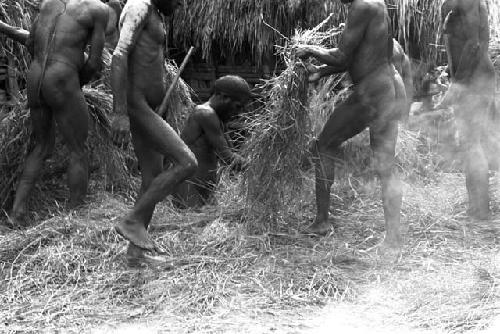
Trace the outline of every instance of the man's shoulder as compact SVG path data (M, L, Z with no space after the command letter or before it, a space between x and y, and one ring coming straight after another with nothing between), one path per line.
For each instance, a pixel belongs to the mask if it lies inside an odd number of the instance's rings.
M200 104L195 107L193 111L193 115L196 115L200 117L217 117L217 115L215 112L215 110L208 105L204 104Z
M98 0L84 0L85 5L81 7L83 8L87 8L87 9L90 13L92 15L97 18L107 20L107 7L105 4Z
M214 122L219 123L219 118L216 113L214 109L209 106L205 104L200 104L202 105L197 105L194 109L190 117L200 122Z
M151 0L128 0L123 9L123 12L139 14L143 13L148 12L153 5Z
M367 11L377 11L384 10L385 6L385 2L382 0L360 0L356 1L352 1L351 9Z
M144 19L148 16L153 5L152 4L151 0L128 0L123 9L120 19L121 24L127 19L135 22L139 22Z
M351 6L349 10L353 16L354 15L360 19L367 21L371 18L381 15L384 15L386 7L384 0L359 0L357 1L353 1Z

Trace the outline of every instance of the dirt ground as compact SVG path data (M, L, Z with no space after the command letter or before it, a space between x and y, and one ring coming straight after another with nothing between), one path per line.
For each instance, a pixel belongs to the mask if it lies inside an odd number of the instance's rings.
M347 206L333 205L337 226L333 234L320 238L304 237L292 228L289 233L274 235L270 243L239 234L237 226L225 223L237 216L223 216L218 208L200 212L173 213L167 205L159 209L154 218L156 241L170 249L172 258L184 257L184 263L171 271L131 270L122 264L124 243L111 232L113 223L126 212L128 205L116 198L102 195L85 211L68 214L61 219L74 228L70 238L58 223L37 231L38 245L36 249L25 247L26 258L21 266L13 268L3 265L2 304L0 308L0 332L39 332L141 333L332 333L341 331L351 333L498 333L500 329L500 255L499 248L500 208L497 176L492 178L494 216L490 222L473 222L466 217L463 177L457 174L442 174L435 183L405 184L403 220L408 226L406 246L396 262L383 260L374 251L383 234L383 218L380 205L370 199L379 197L375 182L356 194ZM51 278L59 271L57 289L50 288L46 278L31 289L29 269ZM306 202L298 220L309 221L313 215L312 194L304 193ZM70 260L78 254L77 234L89 239L82 247L89 253L76 260ZM181 225L194 220L205 221L188 230L166 228L176 224ZM91 262L92 249L100 242L106 243L105 248L95 251L102 260ZM86 270L64 271L87 260ZM61 256L56 251L64 247L65 270L60 268ZM80 275L77 284L67 278L76 272ZM6 234L0 239L3 243L14 236ZM102 230L94 235L96 223ZM31 269L30 260L38 265ZM49 237L48 230L57 232Z

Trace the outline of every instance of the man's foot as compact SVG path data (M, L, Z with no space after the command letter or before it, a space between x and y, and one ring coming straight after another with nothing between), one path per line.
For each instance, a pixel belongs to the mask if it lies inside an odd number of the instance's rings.
M333 230L334 226L334 225L327 221L315 221L315 222L305 229L304 232L306 234L311 234L318 235L322 236L327 234Z
M7 226L0 224L0 235L2 235L6 234L12 230Z
M476 208L469 208L467 211L467 215L472 218L481 221L486 221L490 219L491 217L489 210L480 210Z
M12 226L14 228L27 227L28 225L28 218L26 213L22 212L18 212L18 213L13 212L7 217L8 219L8 224Z
M134 245L142 249L151 251L155 250L155 246L153 241L150 238L146 230L142 224L133 222L129 220L125 219L116 225L115 229L117 233Z
M402 246L401 243L397 242L391 242L386 240L388 239L385 239L382 243L375 247L375 251L376 253L380 258L382 261L387 262L394 263L398 261L401 255L402 250Z
M165 258L161 256L155 256L148 254L142 249L130 243L127 251L126 258L128 266L136 268L139 267L153 267L168 270L173 268L173 264L171 263Z

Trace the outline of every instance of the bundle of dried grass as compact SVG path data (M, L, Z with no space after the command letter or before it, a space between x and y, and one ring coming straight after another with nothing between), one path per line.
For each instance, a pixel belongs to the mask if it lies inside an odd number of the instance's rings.
M294 200L294 194L301 189L302 182L300 167L303 161L307 158L311 133L311 120L307 109L308 103L308 73L302 61L296 58L293 54L294 47L299 44L319 44L332 36L339 29L333 28L325 33L321 31L328 23L330 16L318 26L311 30L299 33L279 52L286 65L286 68L280 75L265 82L262 87L263 95L263 105L260 111L255 114L248 116L248 125L251 136L248 142L243 149L250 162L248 168L244 174L244 185L247 201L248 228L253 232L260 232L276 231L286 215L287 205Z
M195 104L192 100L192 88L185 83L184 79L180 78L168 101L166 120L177 132L181 131L189 113L194 108ZM176 63L172 61L167 61L165 65L166 70L165 83L166 87L169 87L172 83L179 69Z
M269 80L265 85L265 105L261 113L256 117L249 119L248 125L251 133L251 139L244 149L251 163L245 173L246 194L250 217L250 229L260 232L276 229L274 224L278 223L287 200L292 200L291 194L302 184L298 166L306 153L310 124L309 116L306 109L307 101L307 75L303 64L290 57L287 61L287 68L279 77Z

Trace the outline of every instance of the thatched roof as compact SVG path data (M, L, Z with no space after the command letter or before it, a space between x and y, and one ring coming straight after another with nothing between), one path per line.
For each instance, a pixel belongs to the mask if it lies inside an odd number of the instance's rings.
M177 48L187 50L191 44L202 50L204 60L211 61L215 51L223 57L233 53L244 52L258 63L265 52L273 51L274 45L283 45L285 38L291 36L297 28L308 29L318 24L331 13L336 13L331 21L334 26L345 21L346 9L339 0L186 0L186 7L179 10L171 21L171 43ZM435 62L438 51L440 24L440 7L444 0L386 0L393 23L394 36L408 49L413 48L411 55L427 62ZM500 23L500 12L497 0L487 0L490 8L490 20L494 39L498 40Z
M192 0L186 0L186 6L176 12L171 24L171 30L172 44L180 49L187 49L191 44L201 49L203 58L210 61L215 50L224 56L240 52L250 53L251 57L258 62L263 54L274 51L274 45L282 45L285 37L291 36L297 28L311 28L320 22L332 11L339 12L339 19L346 10L335 1L313 0L212 0L208 1Z
M181 50L187 50L192 44L201 50L204 59L210 61L215 51L220 55L225 56L239 52L249 54L252 60L259 62L263 54L274 51L274 45L283 45L285 37L291 36L297 28L308 29L318 24L331 13L336 13L331 21L334 26L345 21L346 8L337 0L185 0L186 6L180 9L170 21L170 31L171 45ZM435 62L438 51L440 24L440 6L444 0L386 0L393 22L394 35L405 47L415 57L430 63ZM29 28L40 0L10 0L0 2L0 19L13 25ZM21 72L25 69L27 56L23 47L0 36L0 56L7 54L14 55ZM497 0L486 0L489 4L492 45L496 49L500 49L500 7Z

